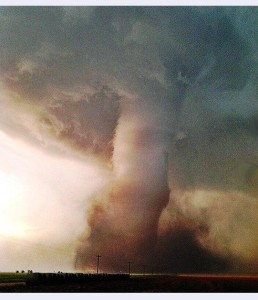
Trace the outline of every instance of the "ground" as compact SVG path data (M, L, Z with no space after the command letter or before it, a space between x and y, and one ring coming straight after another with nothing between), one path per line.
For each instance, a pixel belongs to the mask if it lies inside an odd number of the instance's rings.
M195 292L258 292L258 276L253 275L243 276L237 276L233 275L229 276L222 276L218 275L214 276L207 275L203 276L197 275L158 275L140 276L134 275L130 279L118 280L107 280L109 281L100 280L88 283L81 284L61 285L50 285L26 286L25 281L0 283L0 292L34 293L34 292L39 293L85 293L90 292L97 293L122 292L131 293L138 292L153 293L166 292L170 293Z

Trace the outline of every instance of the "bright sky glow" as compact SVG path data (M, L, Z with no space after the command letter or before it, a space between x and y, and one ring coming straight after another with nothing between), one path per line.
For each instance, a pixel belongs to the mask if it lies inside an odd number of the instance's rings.
M0 240L1 260L10 267L6 271L19 267L24 268L28 267L25 253L37 249L40 253L40 248L45 248L43 257L37 260L36 264L29 267L35 269L42 269L46 262L52 261L53 253L60 255L65 247L73 245L84 227L85 219L85 210L87 206L87 198L106 183L108 178L108 172L95 163L89 162L83 162L77 159L70 159L51 156L21 141L13 139L0 131ZM73 257L71 255L66 257L65 267L72 269ZM13 256L19 256L19 262ZM59 268L64 267L63 261ZM28 251L28 238L30 241Z

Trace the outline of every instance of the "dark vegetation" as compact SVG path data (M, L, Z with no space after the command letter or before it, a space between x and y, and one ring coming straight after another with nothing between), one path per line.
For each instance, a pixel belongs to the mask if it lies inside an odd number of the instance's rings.
M34 273L28 274L28 275L26 279L26 285L28 286L47 285L51 285L74 284L82 284L93 283L97 281L104 281L106 282L112 280L112 281L130 279L130 276L127 274L105 274L107 273L99 274L94 274L72 273L65 273L60 272L56 273Z

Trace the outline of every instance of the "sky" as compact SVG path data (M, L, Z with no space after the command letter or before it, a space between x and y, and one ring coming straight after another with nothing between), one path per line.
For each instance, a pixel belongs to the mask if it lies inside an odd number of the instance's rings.
M258 211L258 68L258 7L199 6L177 7L128 6L124 7L73 6L43 7L15 7L1 6L0 11L0 239L0 269L4 271L26 270L43 271L75 271L96 272L96 255L101 255L100 272L127 272L130 260L132 272L181 273L211 272L220 273L238 272L247 273L256 272L258 265L257 215Z

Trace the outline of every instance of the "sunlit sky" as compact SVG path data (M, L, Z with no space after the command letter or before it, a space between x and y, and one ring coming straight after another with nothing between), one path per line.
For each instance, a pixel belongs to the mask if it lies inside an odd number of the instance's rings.
M0 242L1 256L0 260L1 270L6 271L34 269L41 271L56 271L61 268L69 271L73 270L74 251L78 237L83 232L85 225L85 213L87 206L87 199L98 189L105 185L108 179L108 173L98 164L86 159L82 160L77 157L67 157L60 155L51 155L45 151L20 140L11 137L0 131L0 200L0 232L1 238Z

